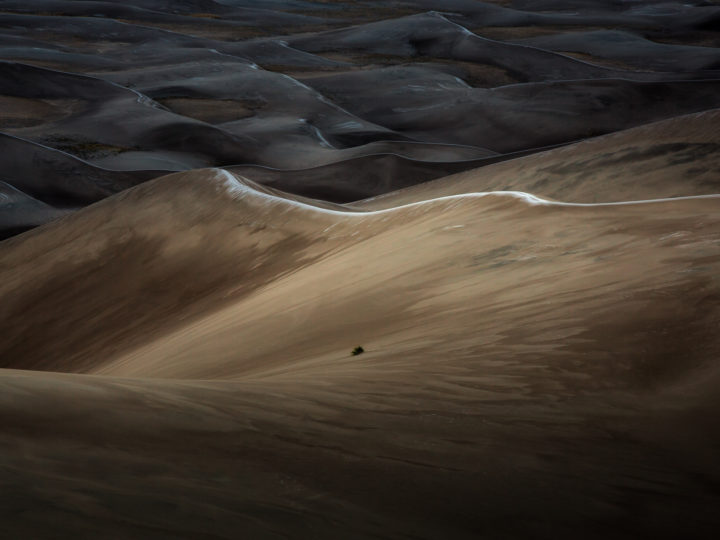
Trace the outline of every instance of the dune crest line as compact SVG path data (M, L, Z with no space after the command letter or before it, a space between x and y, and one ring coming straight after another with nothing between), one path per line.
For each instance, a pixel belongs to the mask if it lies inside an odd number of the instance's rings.
M252 181L242 176L238 176L224 169L215 168L216 178L222 181L230 195L251 193L256 196L297 207L309 209L320 213L343 216L355 216L359 217L389 213L400 210L438 202L476 198L484 198L490 196L502 196L511 197L525 202L530 205L558 206L563 207L601 207L659 203L686 200L709 199L720 199L720 194L712 194L653 199L594 203L578 203L548 200L526 192L518 191L504 191L472 192L445 196L404 204L391 208L367 211L359 210L335 210L321 207L291 199L280 197L254 189L247 183L240 181L250 182Z

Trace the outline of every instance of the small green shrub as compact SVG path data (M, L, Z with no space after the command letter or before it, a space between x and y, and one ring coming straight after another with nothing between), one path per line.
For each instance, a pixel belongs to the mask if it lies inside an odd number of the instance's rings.
M361 346L356 346L352 351L352 355L355 356L356 356L363 353L364 352L364 348Z

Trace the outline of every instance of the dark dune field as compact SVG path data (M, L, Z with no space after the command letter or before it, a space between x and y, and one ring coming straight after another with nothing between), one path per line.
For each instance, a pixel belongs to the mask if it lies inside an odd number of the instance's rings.
M19 539L623 539L715 539L720 526L720 4L712 1L479 0L0 0L0 539Z
M2 182L58 210L80 207L154 176L205 167L238 167L255 180L287 191L338 202L349 202L484 165L479 160L560 145L680 115L720 107L720 45L715 28L720 19L720 6L710 3L594 2L566 5L562 2L396 1L279 2L149 1L113 2L40 0L0 3L0 125L3 153ZM52 218L56 213L9 217L4 237Z

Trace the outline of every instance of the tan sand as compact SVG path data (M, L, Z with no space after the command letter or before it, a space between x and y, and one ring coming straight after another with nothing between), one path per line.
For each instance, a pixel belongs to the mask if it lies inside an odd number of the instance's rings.
M689 527L700 536L715 530L718 432L716 428L720 307L720 198L695 198L622 205L580 206L549 204L518 194L473 195L480 185L493 185L493 175L469 174L366 203L366 209L390 206L387 211L365 213L273 192L214 168L172 175L145 184L0 244L0 314L5 336L0 345L0 381L2 531L9 537L49 538L59 527L73 537L144 538L403 538L603 538L674 537ZM526 170L554 166L554 156L578 156L612 142L610 137L505 165L508 187L521 188ZM623 164L592 178L600 198L615 199L605 179L629 199L648 199L648 175L612 180ZM669 176L653 184L660 195L672 194ZM590 192L563 187L540 195ZM651 140L675 139L670 126ZM634 133L638 149L651 144ZM357 344L367 352L350 355Z

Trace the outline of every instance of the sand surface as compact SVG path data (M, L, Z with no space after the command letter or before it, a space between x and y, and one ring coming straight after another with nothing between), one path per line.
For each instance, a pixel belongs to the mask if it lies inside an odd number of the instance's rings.
M717 434L715 430L720 276L720 197L702 196L628 204L563 204L523 192L457 193L371 211L321 204L271 191L217 168L169 176L140 186L2 244L3 325L11 339L3 341L3 491L13 494L3 509L7 534L44 536L59 519L69 536L89 537L112 528L119 537L236 537L381 537L572 537L580 531L592 537L673 537L689 527L701 537L714 531ZM367 351L356 358L349 353L358 344Z
M59 539L607 539L716 538L720 497L720 393L720 104L717 25L720 7L708 2L507 1L433 0L373 1L267 0L146 0L89 2L40 0L0 4L0 538Z

